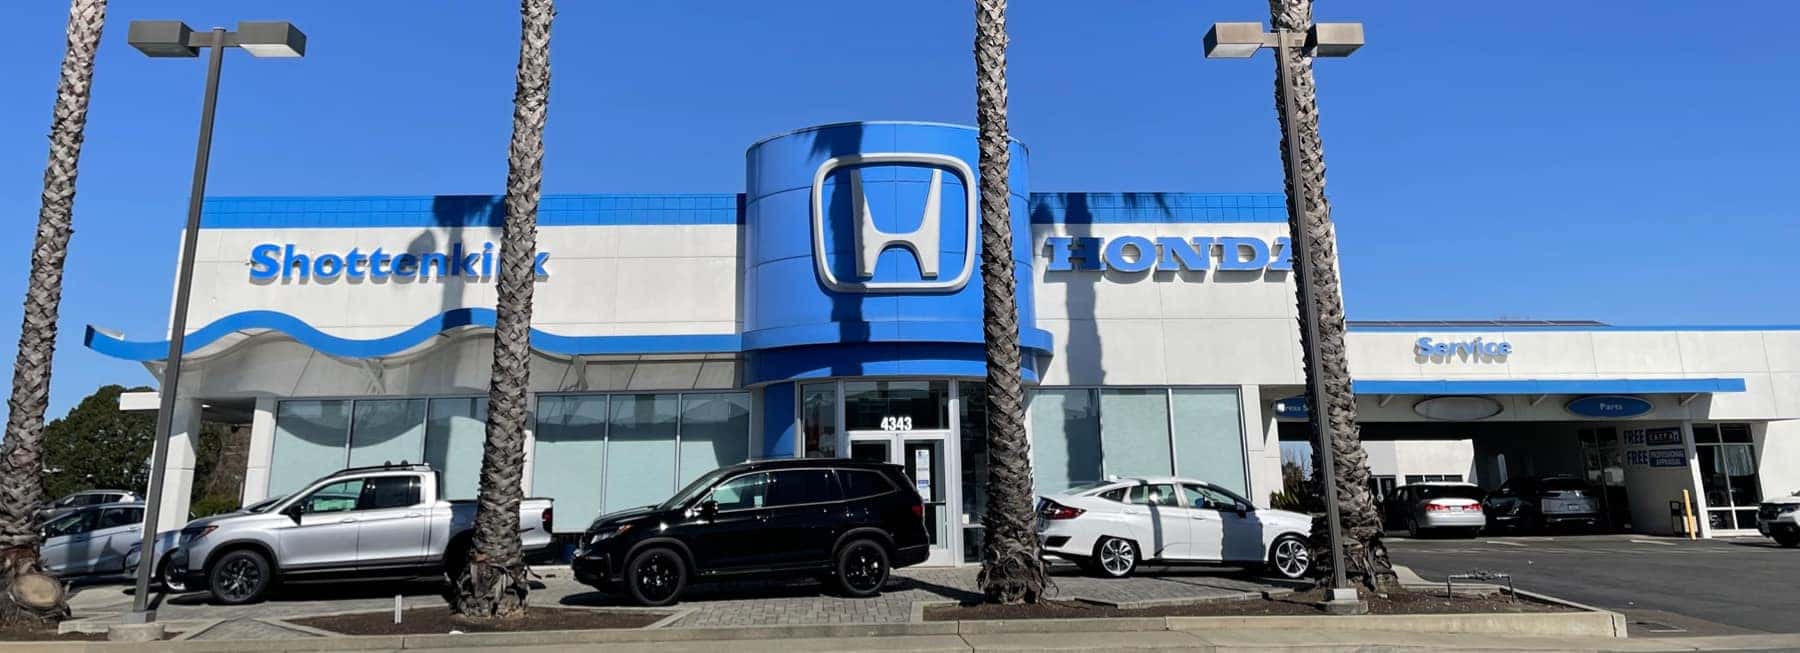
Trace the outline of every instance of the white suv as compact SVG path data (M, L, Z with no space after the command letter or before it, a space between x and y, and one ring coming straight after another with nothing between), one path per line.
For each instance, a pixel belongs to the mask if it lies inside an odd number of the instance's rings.
M1774 498L1762 503L1759 509L1757 523L1759 532L1772 538L1783 547L1800 547L1800 491L1790 496Z

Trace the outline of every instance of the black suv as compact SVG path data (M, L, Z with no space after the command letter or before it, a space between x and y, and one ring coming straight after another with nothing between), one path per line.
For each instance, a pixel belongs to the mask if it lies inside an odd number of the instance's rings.
M641 605L660 606L675 603L690 582L705 579L811 575L855 598L878 594L892 569L924 562L929 550L922 503L899 465L832 459L787 459L744 463L719 469L700 477L663 504L601 515L582 536L572 565L577 580L603 591L622 590Z

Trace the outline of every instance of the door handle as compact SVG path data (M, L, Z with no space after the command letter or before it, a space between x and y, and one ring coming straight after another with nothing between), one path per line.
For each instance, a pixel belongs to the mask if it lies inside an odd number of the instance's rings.
M1126 509L1122 512L1125 514L1132 515L1138 515L1145 514L1144 511L1135 509Z
M358 520L354 518L343 518L336 523L343 524L356 523Z
M417 518L422 516L422 513L415 512L411 512L404 515L405 518Z
M1190 519L1199 520L1210 520L1214 518L1209 515L1202 514L1193 514Z

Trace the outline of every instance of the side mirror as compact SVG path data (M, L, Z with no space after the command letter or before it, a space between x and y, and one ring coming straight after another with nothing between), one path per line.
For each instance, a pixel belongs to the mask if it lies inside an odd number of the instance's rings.
M1240 517L1247 517L1249 513L1254 509L1243 504L1238 504L1235 506L1236 512Z
M303 513L304 502L298 502L289 506L283 510L283 514L289 517L296 525L300 524Z
M719 510L717 501L709 499L698 504L698 513L703 517L710 519L715 518Z

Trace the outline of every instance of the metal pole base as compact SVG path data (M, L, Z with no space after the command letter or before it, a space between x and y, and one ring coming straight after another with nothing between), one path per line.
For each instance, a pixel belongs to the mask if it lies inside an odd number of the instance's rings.
M1369 612L1368 604L1359 597L1356 588L1336 588L1326 590L1326 600L1318 604L1327 614L1336 615L1363 615Z
M122 623L109 626L107 633L107 641L122 642L152 642L165 640L167 636L163 623L151 622L153 623Z

